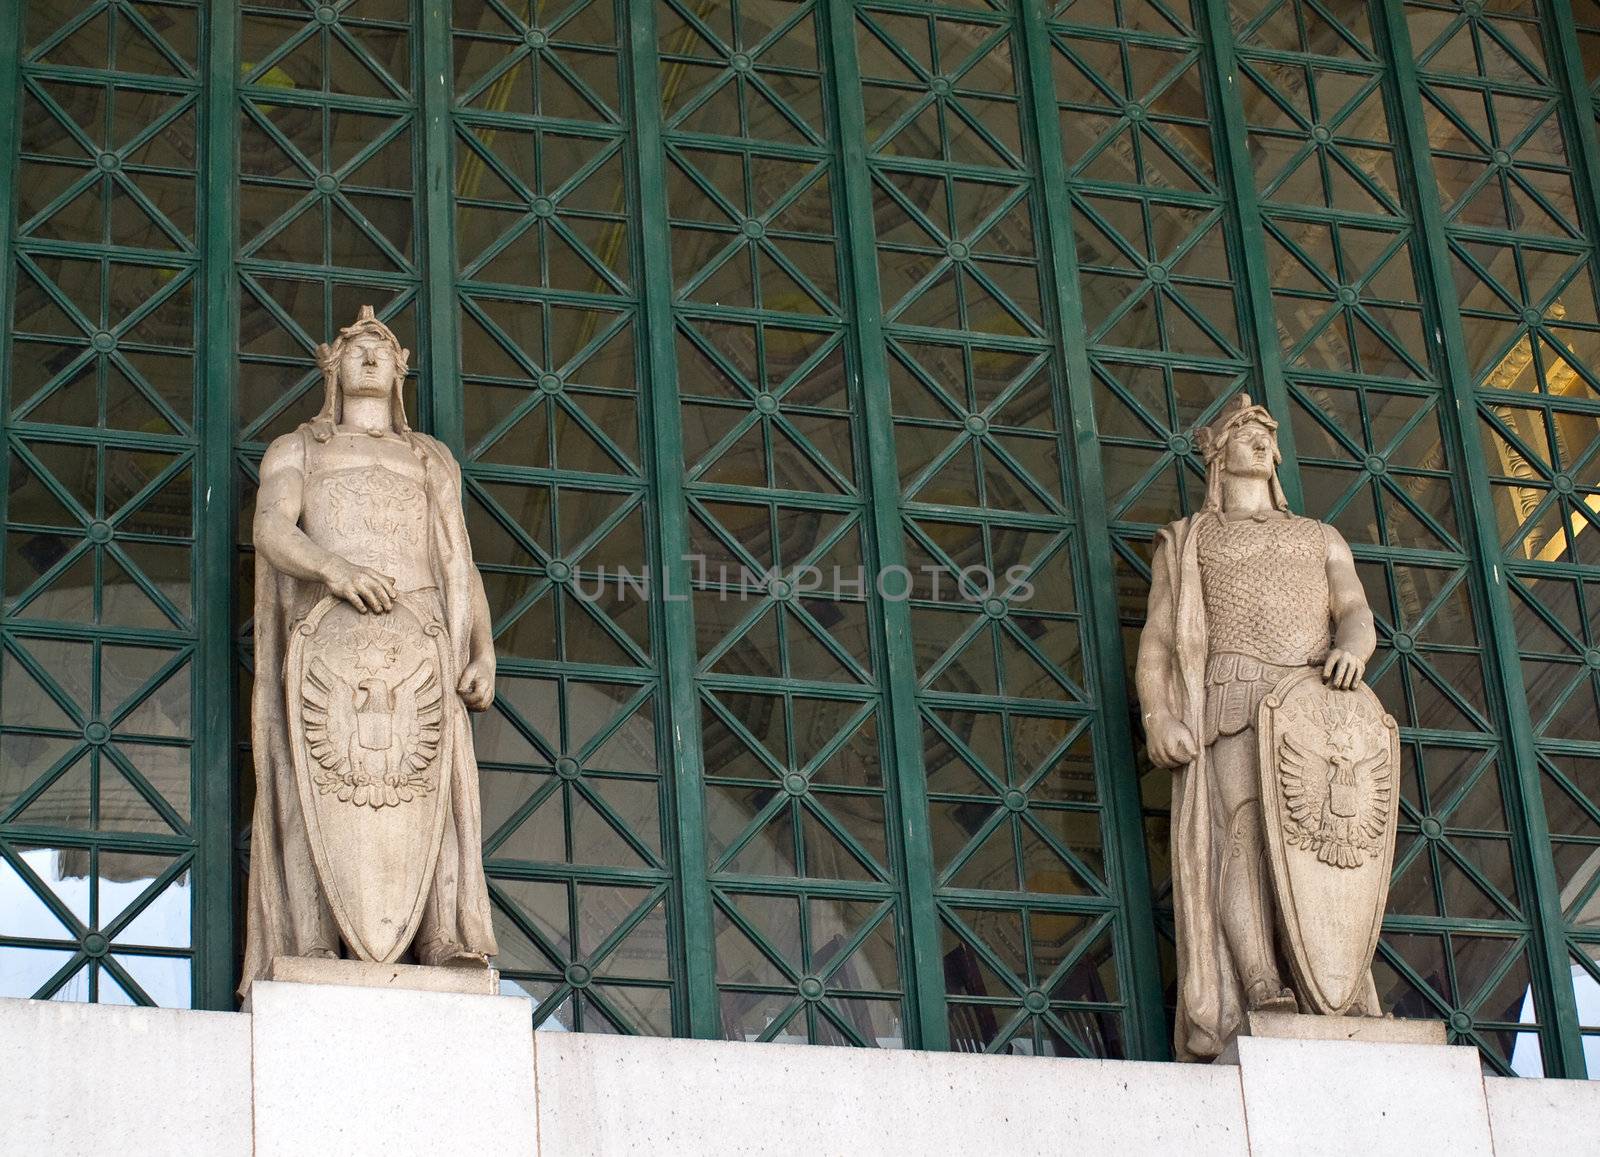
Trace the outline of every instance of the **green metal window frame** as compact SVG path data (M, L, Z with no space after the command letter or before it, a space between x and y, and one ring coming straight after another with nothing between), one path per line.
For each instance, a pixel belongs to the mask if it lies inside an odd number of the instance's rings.
M665 991L673 1034L717 1038L728 1032L717 945L742 896L880 904L894 929L899 988L866 994L898 1005L904 1045L947 1050L967 1005L1007 1010L983 1048L1035 1047L1073 1034L1058 1015L1110 1016L1121 1056L1167 1058L1160 851L1161 823L1127 685L1130 614L1152 521L1128 501L1112 457L1130 446L1191 488L1199 463L1181 434L1172 374L1202 374L1258 394L1282 421L1283 477L1293 505L1322 502L1335 461L1317 450L1317 390L1397 391L1438 417L1443 465L1385 464L1390 451L1346 430L1350 455L1367 454L1372 494L1398 493L1388 465L1452 494L1456 520L1436 519L1437 549L1395 538L1354 544L1373 575L1411 566L1453 571L1479 638L1459 641L1484 681L1481 730L1408 730L1407 744L1477 751L1503 794L1507 824L1486 836L1507 849L1514 888L1494 917L1393 912L1382 960L1419 994L1426 986L1398 946L1406 937L1482 936L1514 946L1483 991L1525 972L1533 1020L1475 1019L1482 993L1432 992L1425 1008L1507 1067L1482 1034L1537 1034L1547 1076L1586 1075L1573 968L1594 970L1595 932L1564 907L1547 802L1560 757L1596 755L1593 737L1541 735L1529 714L1514 583L1525 574L1600 581L1596 565L1529 563L1504 544L1495 504L1502 488L1479 431L1507 397L1475 379L1451 244L1516 235L1451 220L1429 138L1434 84L1453 83L1412 39L1423 21L1485 21L1481 5L1293 0L1231 6L1224 0L988 0L982 5L891 0L808 0L761 45L703 27L704 57L753 85L772 66L760 54L789 35L815 53L818 118L804 144L775 142L738 126L692 126L662 102L678 58L661 38L700 17L689 0L571 0L536 13L498 4L505 40L602 8L615 70L617 119L602 129L544 111L481 114L457 90L458 27L448 0L410 0L410 88L382 99L299 92L305 108L382 109L409 124L415 230L404 274L373 276L319 258L278 263L241 254L241 118L273 89L239 59L248 6L198 5L198 70L165 78L56 66L17 50L0 59L0 187L14 190L23 166L22 86L31 77L183 90L195 99L197 221L188 253L126 252L110 241L26 237L12 218L0 232L0 414L8 449L39 436L100 448L144 443L105 429L12 419L18 268L34 252L184 265L195 289L193 434L171 443L193 463L192 630L149 634L0 616L0 645L32 636L156 643L192 651L192 812L187 835L161 839L30 827L15 800L0 799L0 857L33 840L60 847L171 850L192 878L192 1004L232 1009L241 871L241 665L249 656L226 613L239 597L238 515L266 421L240 436L241 275L268 272L348 285L405 286L418 349L419 425L446 441L470 477L626 490L642 507L646 548L666 592L694 592L697 504L709 499L843 512L861 529L862 561L879 570L915 561L919 519L936 516L986 535L1005 526L1058 531L1076 595L1085 687L1081 702L937 690L927 673L917 600L867 599L869 676L848 688L718 675L707 665L693 598L650 596L648 664L613 676L651 696L659 776L660 865L634 870L552 863L501 864L491 879L643 888L667 925ZM739 874L711 853L703 714L721 688L784 698L800 691L857 704L877 721L888 875L860 881ZM639 474L610 480L475 464L463 405L464 310L483 291L533 306L569 303L616 310L634 328ZM948 708L1006 717L1031 711L1084 724L1103 877L1077 895L962 887L936 840L942 795L924 762L932 712ZM839 497L704 482L688 468L682 335L704 321L807 328L837 342L851 401L854 491ZM606 300L541 284L504 292L460 275L458 164L474 124L615 138L622 154L626 292ZM1052 451L1061 465L1059 509L1035 516L990 506L926 502L906 492L900 387L906 341L1035 358L1052 385ZM677 156L686 147L807 162L826 172L838 287L828 313L757 298L748 307L694 302L672 244L683 223ZM1009 267L1038 291L1038 317L999 334L957 314L913 322L898 314L884 275L900 242L883 234L927 208L894 202L899 178L1002 186L1031 224L1034 248ZM1289 227L1381 234L1403 247L1414 298L1375 302L1362 275L1342 309L1392 308L1421 318L1414 381L1359 366L1324 372L1299 364L1276 263ZM1354 77L1382 105L1388 138L1374 146L1394 168L1393 204L1377 211L1285 199L1263 174L1252 72L1277 68ZM1185 245L1217 244L1229 267L1219 276L1176 275L1148 252L1128 261L1129 296L1205 291L1234 351L1117 350L1088 287L1107 271L1087 237L1103 227L1096 198L1157 217L1170 204L1207 222ZM1069 149L1070 62L1088 51L1123 60L1160 53L1205 109L1136 128L1147 111L1108 77L1102 99L1132 141L1185 123L1215 144L1194 193L1088 173ZM1561 241L1596 273L1600 202L1596 91L1578 44L1600 18L1566 0L1533 0L1549 74L1523 86L1556 104L1583 233ZM956 913L964 905L1003 913L1023 930L1036 911L1093 924L1064 959L1103 934L1115 992L1103 1001L1049 998L1030 966L1011 976ZM966 101L1000 98L1018 127L1013 154L989 165L961 153L955 129L934 132L939 155L897 154L874 96L958 119ZM1168 413L1135 438L1111 411L1106 365L1125 360L1166 376ZM813 995L807 947L771 995L793 986L781 1018L810 1017L810 1040L842 1035L826 976ZM595 1000L577 955L529 973L551 1002ZM953 943L1005 977L1006 992L966 993L945 972ZM609 677L603 665L555 657L510 661L512 674L556 680ZM1454 855L1430 804L1410 807L1401 822L1426 855ZM1373 670L1413 672L1412 639L1395 612ZM343 0L301 12L306 37L321 36L358 4ZM974 56L948 68L911 34L954 45L957 25ZM29 0L0 0L0 25L19 46ZM528 62L574 50L558 35L527 39ZM0 459L0 524L11 496L10 453ZM973 60L991 76L1010 70L1010 92L989 91ZM108 0L72 18L82 23L127 6ZM891 82L873 71L898 53L905 73ZM1600 403L1561 401L1561 412L1600 416ZM1463 852L1465 873L1492 893L1496 886ZM1355 148L1325 128L1319 148ZM0 733L27 732L31 721L5 718ZM1310 139L1310 124L1270 131Z

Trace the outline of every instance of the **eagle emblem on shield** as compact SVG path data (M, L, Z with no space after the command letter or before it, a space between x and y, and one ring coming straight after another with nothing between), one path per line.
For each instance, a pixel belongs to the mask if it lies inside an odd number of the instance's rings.
M377 808L407 804L434 790L436 778L432 773L441 739L442 704L437 665L423 658L409 674L391 682L377 675L363 678L354 686L320 659L314 659L305 679L302 717L311 754L318 766L310 778L322 793L334 793L340 801Z
M1358 747L1359 708L1347 703L1334 703L1324 710L1322 743L1287 732L1279 739L1277 761L1286 812L1284 838L1292 845L1310 849L1322 863L1344 868L1359 867L1368 856L1381 854L1390 822L1389 805L1393 790L1393 773L1389 765L1387 742L1370 751Z
M1367 685L1340 691L1326 685L1314 667L1287 676L1261 703L1258 723L1264 832L1283 935L1300 994L1316 1013L1342 1016L1360 999L1377 942L1386 903L1398 815L1399 728Z
M402 596L387 614L363 614L343 601L327 595L292 630L286 661L285 697L297 786L314 862L342 937L360 959L394 961L413 937L420 922L436 865L446 820L452 730L447 721L445 689L454 689L453 667L443 628L429 612Z

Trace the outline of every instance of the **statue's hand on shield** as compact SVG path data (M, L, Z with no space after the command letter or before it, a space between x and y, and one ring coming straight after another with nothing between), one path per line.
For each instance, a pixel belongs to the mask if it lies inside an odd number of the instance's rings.
M1353 690L1361 683L1365 669L1365 662L1351 651L1336 647L1329 652L1323 666L1322 677L1327 684L1337 690Z
M1171 770L1183 766L1196 758L1197 748L1194 736L1188 727L1174 716L1165 712L1153 712L1145 717L1148 752L1153 765Z
M355 565L344 559L334 557L324 581L331 594L346 601L363 613L386 613L391 610L398 595L394 580L369 567Z

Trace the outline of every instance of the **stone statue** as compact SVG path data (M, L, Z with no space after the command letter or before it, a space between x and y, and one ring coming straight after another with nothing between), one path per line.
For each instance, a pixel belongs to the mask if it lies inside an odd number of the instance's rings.
M350 958L392 964L409 949L418 964L483 969L497 951L481 858L479 782L466 710L484 711L494 699L495 664L487 602L466 534L459 467L442 443L409 429L401 392L410 354L365 305L354 323L315 352L325 380L325 401L314 418L271 443L262 462L253 537L256 553L252 742L257 777L242 993L269 973L275 958Z
M1242 394L1196 439L1208 469L1202 510L1158 533L1147 619L1140 641L1135 678L1151 761L1174 774L1171 852L1179 979L1175 1044L1180 1060L1217 1057L1250 1010L1381 1016L1370 968L1387 892L1398 804L1398 732L1362 679L1376 642L1373 619L1348 546L1334 527L1290 513L1278 476L1277 422Z

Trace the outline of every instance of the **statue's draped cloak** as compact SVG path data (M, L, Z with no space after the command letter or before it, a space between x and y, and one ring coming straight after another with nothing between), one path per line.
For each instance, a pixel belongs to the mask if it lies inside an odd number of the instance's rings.
M1155 559L1156 581L1167 583L1171 620L1166 626L1171 649L1166 709L1189 729L1197 748L1195 759L1174 772L1171 826L1171 865L1179 982L1174 1040L1176 1054L1181 1061L1215 1057L1243 1019L1241 986L1223 934L1217 900L1221 856L1216 854L1212 814L1213 801L1204 742L1205 676L1208 646L1198 553L1198 529L1204 520L1219 518L1214 512L1204 512L1171 524L1158 533Z
M295 780L286 715L285 662L289 630L327 591L321 583L299 580L274 568L259 549L255 560L254 678L252 741L256 780L248 890L247 930L241 996L255 980L264 978L274 956L298 954L294 931L303 905L326 905L319 889L304 884L315 879L314 870L286 873L283 832L300 847L289 854L308 852L305 821ZM422 934L442 935L469 951L493 956L497 951L482 865L479 779L466 711L452 683L446 693L447 725L455 729L445 838L435 876L441 881L454 881L453 903L431 904ZM462 508L460 470L445 449L431 438L405 429L403 435L425 464L430 529L430 566L442 600L457 678L468 662L476 577ZM309 422L299 436L311 438Z

